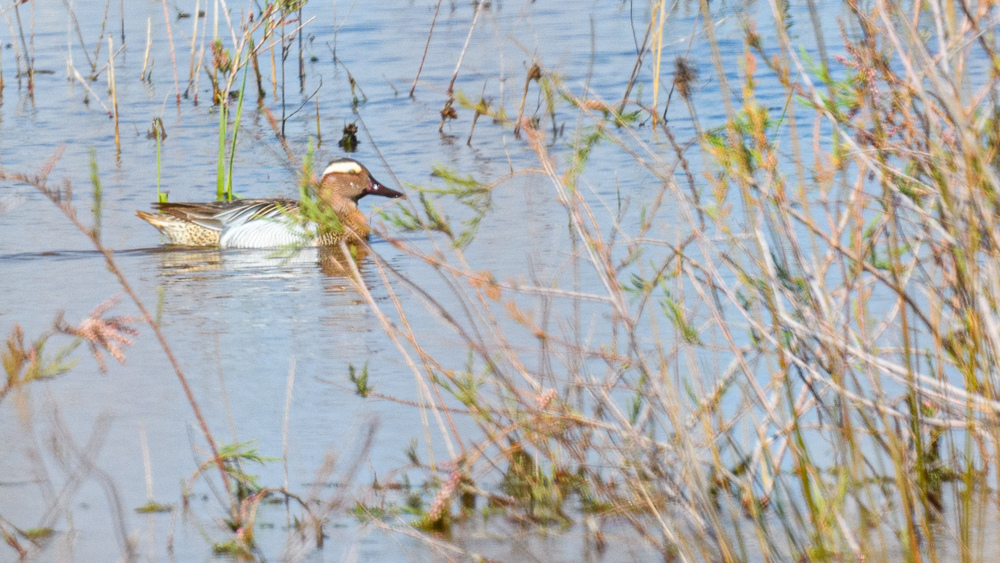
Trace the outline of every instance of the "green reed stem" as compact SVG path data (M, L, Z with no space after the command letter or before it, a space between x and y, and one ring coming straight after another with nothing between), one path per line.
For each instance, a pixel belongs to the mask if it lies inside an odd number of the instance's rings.
M168 199L168 194L161 191L162 154L162 141L165 132L162 120L157 116L153 122L153 130L156 141L157 167L156 187L157 193L157 201L160 203L166 203Z
M237 105L237 113L235 119L232 143L230 151L228 173L226 179L226 196L227 200L232 201L233 197L232 188L233 164L236 151L237 136L240 124L242 109L249 66L249 57L244 62L244 70L242 82Z
M161 147L161 136L157 133L156 137L157 159L157 181L156 185L157 193L157 201L162 203L166 199L161 191L161 174L162 170Z
M96 149L90 147L90 177L93 188L93 204L92 208L93 218L93 224L92 231L95 238L99 239L101 230L102 206L102 187L98 172L98 166L96 156Z
M227 99L220 100L219 142L217 172L217 201L223 201L225 194L225 144L227 132Z

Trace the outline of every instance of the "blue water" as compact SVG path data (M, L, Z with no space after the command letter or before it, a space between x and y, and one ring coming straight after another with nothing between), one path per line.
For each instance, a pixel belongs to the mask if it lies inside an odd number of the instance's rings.
M155 117L165 124L160 182L172 201L212 200L215 194L219 120L206 74L178 106L163 4L142 2L111 3L104 37L100 37L105 4L81 0L74 5L88 53L101 41L98 68L108 61L108 34L120 52L115 60L121 151L115 148L113 120L68 72L69 60L86 76L87 61L62 3L32 2L19 7L37 70L33 97L16 77L15 36L5 35L0 59L5 86L0 103L0 162L6 172L33 172L62 150L48 183L71 183L77 213L87 225L92 221L91 151L102 183L101 238L146 306L161 315L161 326L219 442L251 441L260 454L287 459L289 488L305 494L319 481L319 498L338 498L323 551L302 550L312 560L406 560L441 555L417 541L360 524L345 509L377 499L349 486L401 480L406 448L415 440L424 462L430 447L439 463L449 455L432 416L427 433L420 408L356 396L347 376L350 367L367 368L376 392L411 402L425 402L410 366L381 326L380 317L343 275L306 251L288 260L260 251L181 251L162 248L159 233L133 215L156 198L157 144L146 136ZM304 9L305 85L299 92L295 41L286 64L286 139L297 158L315 144L318 164L343 154L336 142L345 123L360 122L358 158L385 184L413 193L412 185L443 185L430 175L434 163L497 185L475 243L465 253L470 268L527 285L574 287L566 216L548 179L538 174L505 176L539 166L537 154L508 128L481 117L469 142L473 111L465 108L438 133L441 108L476 9L471 3L443 3L413 100L407 96L424 51L435 2L419 1L371 3L310 2ZM189 478L206 455L205 443L178 380L149 328L141 326L123 366L111 361L105 375L82 346L72 372L0 401L0 516L24 529L50 524L58 533L41 555L44 560L112 561L122 554L121 529L144 560L211 560L211 542L227 539L217 521L225 512L203 481L196 484L188 509L181 509L180 480ZM513 117L520 103L526 69L537 60L576 94L616 103L622 96L649 18L649 7L641 2L495 2L479 15L454 88L476 101L481 95ZM2 183L0 192L0 335L20 324L31 338L44 332L60 310L72 324L122 289L90 242L42 194L24 185ZM298 162L289 160L252 94L246 98L234 161L234 189L243 197L296 196ZM635 234L643 205L661 188L658 180L610 142L597 146L578 185L592 207L622 212L622 236ZM398 324L397 297L422 345L453 366L463 366L467 351L405 283L370 256L360 262L362 277L378 309ZM662 68L669 78L675 57L686 54L700 69L694 99L703 126L720 125L725 111L695 2L677 5L666 25ZM591 552L578 525L547 537L531 536L501 521L496 528L470 529L460 544L503 560L536 556L572 562ZM744 18L757 17L762 35L773 37L767 4L712 2L728 80L740 85ZM380 260L450 308L460 304L451 287L435 270L376 235L371 248ZM537 83L531 84L525 113L539 116L555 161L565 167L579 116L563 102L555 119L565 133L556 139ZM262 505L256 537L262 553L274 561L287 552L289 514L283 505ZM167 3L180 90L188 88L193 18L178 19L175 8L195 12L193 0ZM612 531L608 560L661 559L624 526ZM665 201L647 237L674 243L684 233L676 204ZM113 482L114 503L93 473L77 487L80 456L62 452L73 440ZM778 115L787 102L784 89L767 73L761 73L757 99ZM686 108L675 92L668 113L673 133L684 144L696 133ZM791 10L791 35L813 54L815 37L804 6ZM245 467L267 486L284 486L284 465L279 461ZM583 327L599 340L609 330L600 306L582 306ZM820 2L827 42L839 46L838 2ZM270 50L260 56L268 109L280 120L283 106L272 94ZM147 471L155 500L176 506L171 514L139 515L132 510L147 501ZM380 228L386 227L375 211L418 203L365 198L360 206ZM647 58L632 96L652 103L652 57ZM673 148L645 122L640 140L673 159ZM141 83L148 22L152 22L152 82ZM388 233L428 250L445 239L393 231ZM584 272L575 290L600 294L603 288L593 272ZM534 343L506 319L497 327L517 345ZM229 1L230 16L237 25L257 3ZM89 86L104 104L111 105L105 73ZM108 427L99 448L82 449L104 419ZM348 71L366 98L354 110ZM226 48L233 51L228 25L220 15L219 34ZM457 419L468 442L479 436L472 422ZM704 165L692 151L692 167L700 190ZM451 217L469 216L459 204L442 202ZM566 300L550 304L564 318L573 315ZM213 3L205 9L209 37L215 24ZM114 314L138 315L126 298ZM327 455L337 455L333 474L322 473ZM142 433L149 445L149 470L143 460ZM290 371L294 376L290 407L285 408ZM57 518L45 520L51 505L62 506ZM368 430L375 431L370 450L363 447ZM114 502L121 504L124 520L116 520ZM4 544L0 561L16 555ZM197 48L206 45L199 23Z

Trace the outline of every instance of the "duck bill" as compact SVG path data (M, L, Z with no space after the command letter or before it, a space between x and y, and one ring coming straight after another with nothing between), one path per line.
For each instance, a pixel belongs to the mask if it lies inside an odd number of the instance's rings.
M405 194L387 187L373 180L371 187L365 190L365 195L373 195L391 198L406 198Z

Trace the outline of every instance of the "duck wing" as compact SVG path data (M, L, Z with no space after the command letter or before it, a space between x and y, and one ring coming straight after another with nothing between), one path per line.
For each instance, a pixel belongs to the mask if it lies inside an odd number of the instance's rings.
M160 213L219 232L218 244L224 248L272 248L295 245L309 244L315 236L309 230L294 219L299 207L298 200L284 198L246 199L228 202L177 202L159 203L153 205Z
M272 223L276 220L287 218L287 213L297 211L298 204L296 200L284 198L264 198L260 199L244 199L233 201L199 202L168 202L154 203L153 207L161 213L174 216L180 219L217 231L222 231L241 226L252 220L259 220L263 223Z

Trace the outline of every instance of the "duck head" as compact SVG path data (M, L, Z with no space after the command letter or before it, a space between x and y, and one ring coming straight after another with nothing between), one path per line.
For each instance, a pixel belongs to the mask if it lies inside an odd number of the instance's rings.
M375 180L371 173L360 163L350 158L340 158L330 162L323 172L319 192L321 197L325 196L334 199L346 199L356 203L363 197L367 195L374 195L392 198L406 198L405 194L387 187Z

